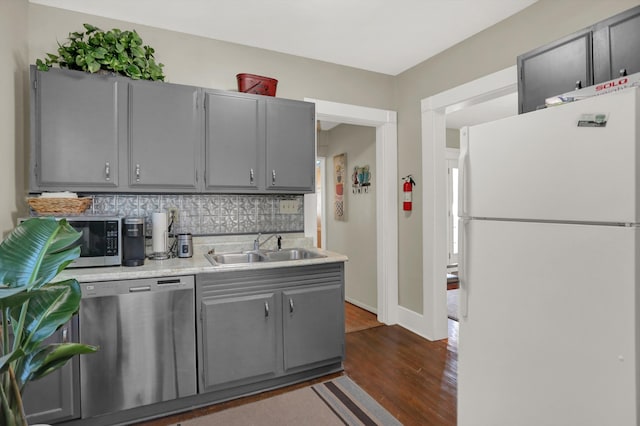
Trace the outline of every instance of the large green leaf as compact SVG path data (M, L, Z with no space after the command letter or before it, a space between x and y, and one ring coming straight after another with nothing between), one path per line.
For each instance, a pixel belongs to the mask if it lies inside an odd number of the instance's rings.
M76 343L64 343L60 344L51 344L43 347L24 358L22 362L18 364L15 372L20 388L29 381L41 378L61 367L71 358L76 355L93 353L97 351L96 346L87 345Z
M13 351L1 357L0 358L0 373L4 373L9 367L10 363L24 356L24 352L20 349Z
M32 351L57 330L61 326L70 320L73 315L77 313L81 297L81 290L77 280L68 280L60 283L49 283L38 289L28 292L29 297L23 330L23 336L19 346L24 349L26 353ZM22 310L22 306L11 308L11 315L15 324L19 320Z
M73 247L73 243L82 235L76 231L64 220L58 221L52 218L31 218L19 225L0 245L0 282L10 287L38 287L50 281L63 269L80 254L80 247Z

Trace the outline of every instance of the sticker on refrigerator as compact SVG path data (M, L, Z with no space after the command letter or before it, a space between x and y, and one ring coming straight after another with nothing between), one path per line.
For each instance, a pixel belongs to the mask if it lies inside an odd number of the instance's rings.
M580 127L605 127L607 123L608 119L608 114L602 113L597 113L593 114L582 114L579 119L577 126Z

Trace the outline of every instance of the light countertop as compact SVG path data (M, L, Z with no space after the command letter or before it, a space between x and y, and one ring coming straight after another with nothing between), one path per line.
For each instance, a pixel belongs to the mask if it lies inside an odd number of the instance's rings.
M216 253L230 252L248 249L247 242L226 241L194 240L194 255L190 258L172 258L164 260L158 260L146 259L144 265L135 267L118 266L114 267L72 268L67 268L56 277L56 281L72 278L76 279L80 282L92 282L161 277L166 276L191 275L206 273L214 273L235 270L246 270L279 268L339 262L344 262L348 260L347 256L333 252L310 247L303 239L287 239L289 244L283 244L283 248L296 247L303 247L309 250L317 252L325 256L316 258L285 261L259 262L235 264L230 264L215 266L210 263L203 254L212 248L216 248Z

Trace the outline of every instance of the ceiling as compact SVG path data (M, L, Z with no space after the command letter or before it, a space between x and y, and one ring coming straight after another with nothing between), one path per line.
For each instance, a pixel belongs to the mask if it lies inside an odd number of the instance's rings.
M267 0L186 0L174 1L138 0L28 0L32 3L59 8L246 45L386 74L394 76L412 67L529 6L538 0Z

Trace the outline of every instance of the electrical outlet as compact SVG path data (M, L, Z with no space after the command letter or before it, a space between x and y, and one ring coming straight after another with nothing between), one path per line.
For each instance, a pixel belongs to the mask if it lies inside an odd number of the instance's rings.
M177 226L179 216L178 215L178 208L176 207L170 207L172 208L168 208L168 216L169 224L173 224L173 226Z
M300 202L296 199L285 200L287 199L283 200L280 200L279 204L279 208L280 214L294 214L298 213L299 203Z

